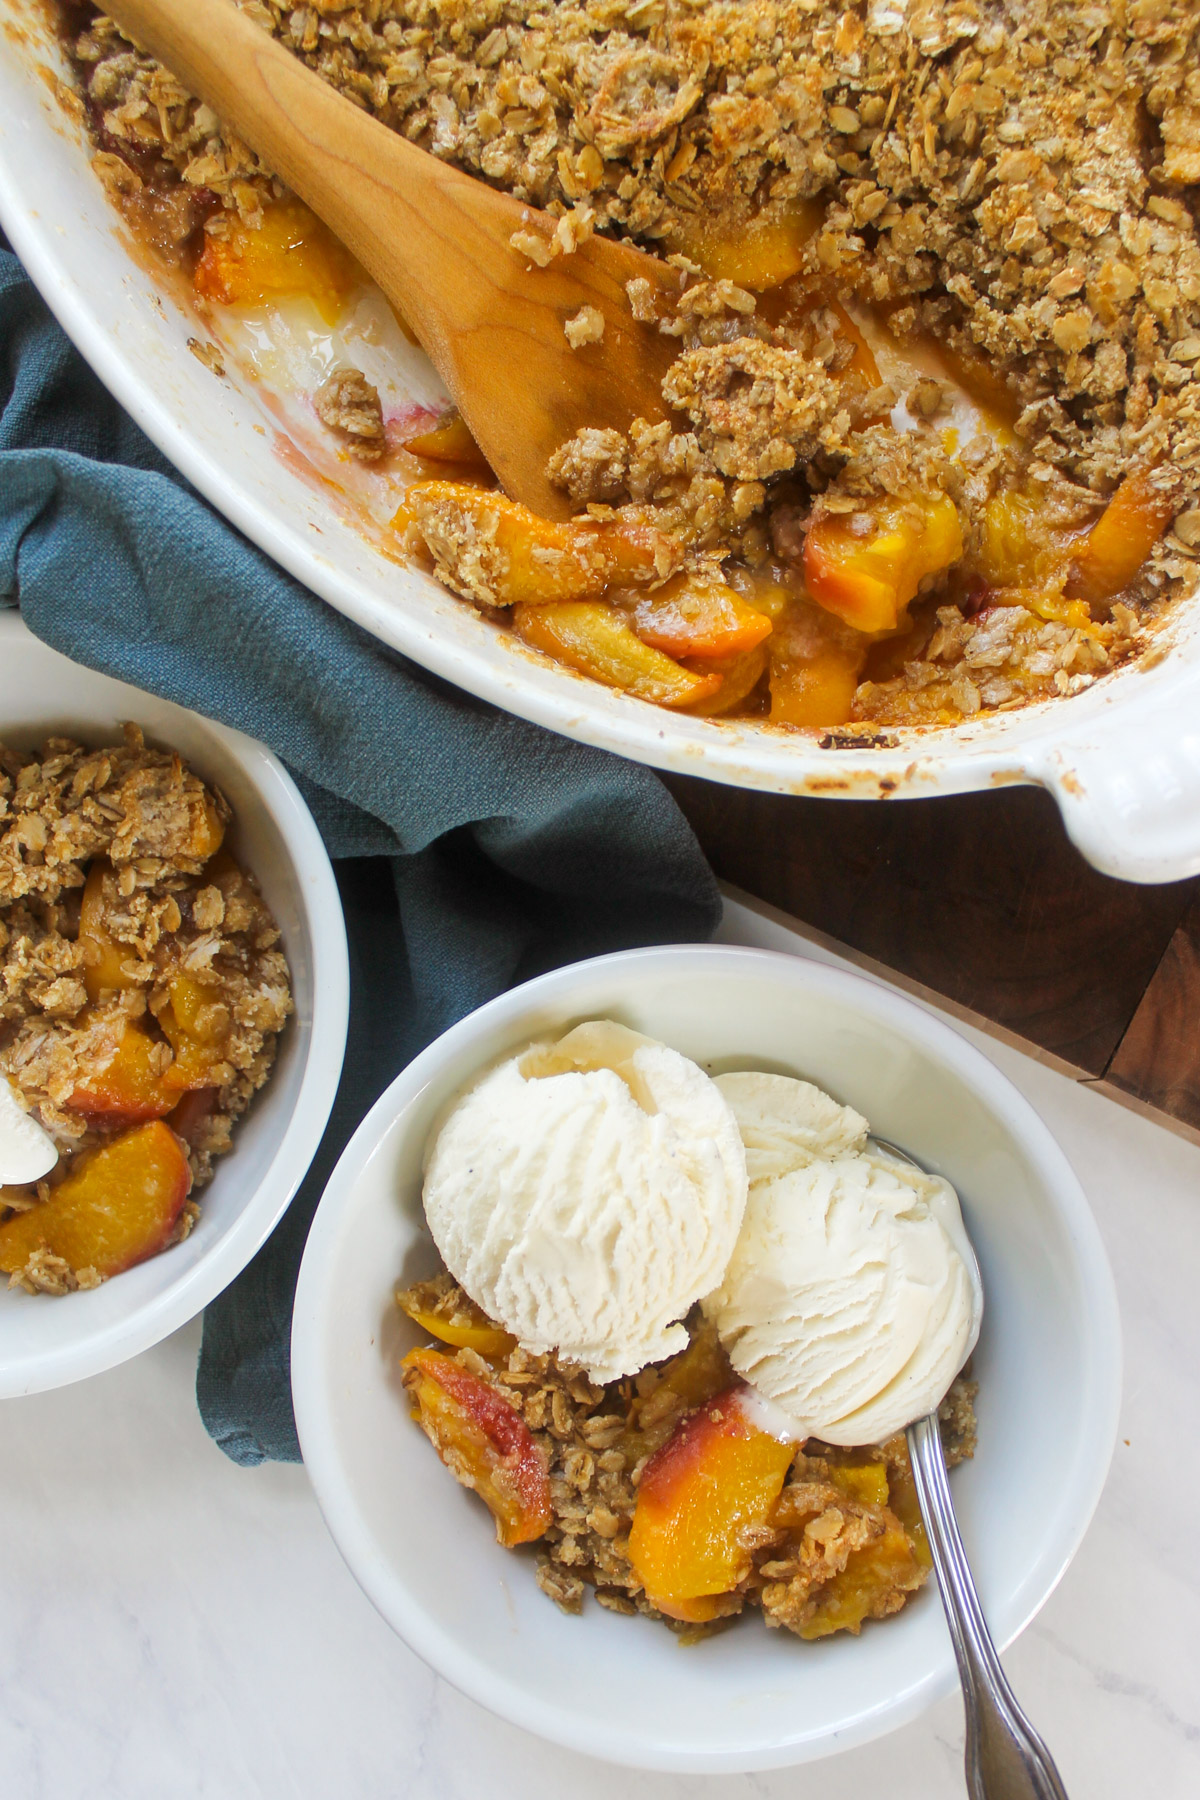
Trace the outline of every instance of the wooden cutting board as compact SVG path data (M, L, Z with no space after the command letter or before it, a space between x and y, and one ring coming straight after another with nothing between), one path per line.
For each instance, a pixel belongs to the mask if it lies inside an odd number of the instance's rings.
M804 931L829 938L843 954L933 999L983 1029L1200 1143L1200 878L1158 887L1137 886L1100 875L1070 846L1053 801L1041 790L1022 788L937 799L889 802L835 802L764 795L673 775L666 778L720 878L780 908Z

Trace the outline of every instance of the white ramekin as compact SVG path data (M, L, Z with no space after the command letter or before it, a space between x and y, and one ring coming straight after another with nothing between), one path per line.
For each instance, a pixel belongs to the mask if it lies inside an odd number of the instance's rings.
M0 740L30 748L48 734L71 735L95 744L118 741L124 719L141 724L150 742L176 749L201 774L224 790L235 811L230 844L258 880L280 928L291 972L295 1011L284 1032L272 1076L234 1132L234 1146L201 1196L200 1219L185 1242L89 1291L56 1298L0 1289L0 1398L39 1392L106 1370L154 1344L189 1320L230 1283L255 1253L289 1205L317 1149L336 1093L345 1048L349 989L344 919L332 868L310 813L286 770L265 746L181 708L74 664L32 637L15 613L0 611Z

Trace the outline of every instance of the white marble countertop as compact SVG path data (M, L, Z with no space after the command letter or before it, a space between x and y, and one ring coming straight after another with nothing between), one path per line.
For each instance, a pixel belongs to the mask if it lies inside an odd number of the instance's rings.
M822 1800L958 1800L962 1794L960 1702L949 1699L891 1738L800 1770L736 1777L640 1775L569 1755L498 1721L434 1677L385 1626L355 1586L325 1530L301 1467L235 1468L206 1437L193 1404L198 1321L122 1368L88 1382L0 1407L0 1791L12 1800L330 1800L604 1800L677 1800L699 1792L716 1800L819 1794ZM1072 1800L1194 1800L1200 1792L1200 1561L1196 1553L1200 1458L1196 1372L1200 1365L1200 1150L1005 1047L974 1037L1038 1108L1071 1159L1092 1202L1114 1266L1123 1311L1127 1373L1120 1439L1100 1509L1076 1560L1043 1612L1004 1658L1013 1684L1053 1749ZM735 911L724 935L782 945L774 927Z

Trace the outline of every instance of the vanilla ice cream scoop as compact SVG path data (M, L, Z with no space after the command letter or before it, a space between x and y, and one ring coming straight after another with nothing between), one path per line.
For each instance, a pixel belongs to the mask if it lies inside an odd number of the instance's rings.
M735 1368L794 1435L846 1446L882 1442L915 1419L935 1409L974 1346L982 1304L956 1194L948 1183L869 1144L863 1117L804 1082L776 1076L741 1075L718 1078L745 1135L752 1176L743 1228L721 1284L704 1305Z
M756 1071L720 1075L716 1082L734 1112L746 1151L748 1178L752 1183L788 1173L810 1157L831 1157L841 1152L863 1148L869 1131L868 1120L851 1108L841 1105L813 1084L793 1078Z
M52 1139L35 1119L23 1110L8 1079L0 1074L0 1185L23 1185L37 1181L51 1170L58 1160L58 1152Z
M453 1105L428 1150L423 1201L430 1230L447 1267L471 1298L528 1349L581 1363L595 1381L610 1381L684 1349L689 1339L681 1320L722 1278L737 1240L748 1192L745 1155L736 1119L718 1087L696 1063L669 1047L606 1020L581 1025L555 1044L539 1044L490 1071Z

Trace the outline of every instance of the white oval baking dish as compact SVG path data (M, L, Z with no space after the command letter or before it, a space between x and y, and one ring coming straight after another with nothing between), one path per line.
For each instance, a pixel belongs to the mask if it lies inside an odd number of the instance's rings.
M53 75L64 73L60 49L23 0L0 1L0 223L55 314L95 371L164 453L242 532L328 603L409 658L480 697L558 732L661 768L778 793L859 799L932 796L1014 784L1043 785L1055 795L1071 838L1096 868L1135 882L1166 882L1200 872L1200 606L1183 606L1164 634L1154 662L1128 665L1081 694L935 731L894 731L882 748L821 748L816 738L749 721L726 723L682 716L615 693L535 655L416 569L406 569L380 554L277 454L252 384L232 372L222 381L186 350L197 324L141 267L88 161L88 149L55 95Z

